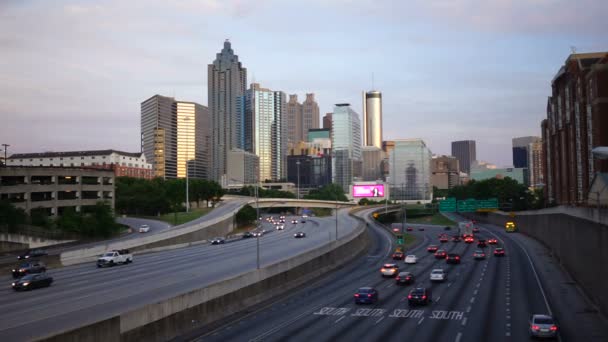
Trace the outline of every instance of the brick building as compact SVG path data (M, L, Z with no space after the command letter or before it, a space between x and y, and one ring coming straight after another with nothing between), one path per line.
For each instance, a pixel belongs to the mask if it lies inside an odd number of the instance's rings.
M591 151L594 147L608 146L608 52L573 54L569 56L552 81L552 94L547 101L547 118L541 122L542 133L545 192L547 200L558 204L575 205L583 204L587 201L590 184L596 173L608 171L608 161L595 159Z

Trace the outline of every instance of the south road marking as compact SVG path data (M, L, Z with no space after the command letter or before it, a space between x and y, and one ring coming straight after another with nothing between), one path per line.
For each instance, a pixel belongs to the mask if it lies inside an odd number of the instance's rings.
M314 315L335 316L340 316L345 314L352 309L348 308L342 308L328 307L324 307L320 309L319 310L319 311L313 313Z
M424 312L423 310L416 310L398 309L394 309L393 313L389 315L389 317L394 318L419 318L423 316Z
M456 311L447 311L435 310L431 312L431 316L428 317L431 319L454 320L460 320L464 317L464 312Z
M352 317L376 317L383 316L387 310L383 309L357 309L357 311L356 312L351 314Z

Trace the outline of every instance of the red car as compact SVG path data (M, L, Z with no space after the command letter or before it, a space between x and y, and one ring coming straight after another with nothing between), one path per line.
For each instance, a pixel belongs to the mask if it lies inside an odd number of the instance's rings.
M413 231L413 228L411 227L407 227L406 230L409 231Z
M430 252L437 252L438 248L438 246L434 245L430 245L427 247L427 251Z
M447 236L444 236L440 237L439 241L442 243L444 243L448 242L448 238Z
M491 239L488 239L488 244L495 245L497 244L497 239L493 238L489 238Z
M464 240L465 243L472 243L474 242L474 238L470 236L467 236Z
M394 252L392 255L392 259L395 260L402 260L406 257L405 256L403 252Z
M494 256L505 256L505 252L504 249L499 247L494 250Z
M445 259L447 254L448 253L444 250L437 250L435 253L435 258L440 259Z

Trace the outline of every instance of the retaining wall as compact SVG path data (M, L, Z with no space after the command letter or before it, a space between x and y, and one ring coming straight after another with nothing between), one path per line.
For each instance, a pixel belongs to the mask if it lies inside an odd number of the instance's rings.
M608 264L608 226L580 218L562 214L535 214L526 213L512 218L504 214L496 213L490 213L486 215L470 214L466 216L504 227L504 223L508 221L515 221L517 228L521 233L531 236L546 246L598 307L604 315L608 315L608 274L605 269Z

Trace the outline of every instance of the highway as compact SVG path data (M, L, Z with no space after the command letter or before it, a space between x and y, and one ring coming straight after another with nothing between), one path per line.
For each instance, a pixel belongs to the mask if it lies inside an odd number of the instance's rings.
M506 234L498 227L481 224L480 237L496 237L506 250L507 256L502 258L492 256L494 247L490 245L484 249L488 256L486 260L474 260L472 254L478 246L461 242L438 243L438 233L454 234L456 230L444 231L442 227L428 227L423 231L413 231L419 242L405 254L416 254L419 259L417 265L406 265L399 260L400 271L412 271L416 277L416 286L432 287L433 301L427 306L409 306L406 297L413 285L397 286L394 279L382 278L379 271L383 263L390 262L391 239L386 231L372 224L369 234L373 243L368 253L341 269L274 302L266 303L256 310L208 331L201 330L198 337L185 336L183 340L206 341L453 341L528 341L528 320L534 313L553 313L559 322L560 341L607 341L608 335L606 321L597 315L585 315L585 311L574 311L588 309L589 305L577 290L572 290L566 294L561 288L563 279L568 278L557 266L550 270L547 265L555 265L541 245L520 234ZM380 301L371 305L355 305L353 296L358 287L373 286L379 291ZM449 252L462 254L462 263L458 265L447 265L444 260L435 259L433 254L425 250L430 243L440 245ZM443 283L430 283L429 274L433 268L442 268L448 272L448 280ZM559 287L547 292L546 287Z
M202 287L256 268L256 238L238 240L221 245L202 245L155 253L135 255L133 264L99 269L92 263L76 265L47 271L55 280L51 287L25 292L15 292L9 287L13 279L6 275L0 277L0 283L5 284L0 291L0 341L26 341L60 331L88 324L144 305L152 302ZM299 223L295 225L287 223L284 231L276 231L266 223L268 231L260 240L260 257L262 266L315 248L331 239L335 239L335 217L309 218L305 224ZM348 209L339 211L339 235L349 234L359 222L348 215ZM307 238L293 239L293 233L300 230L306 232Z

